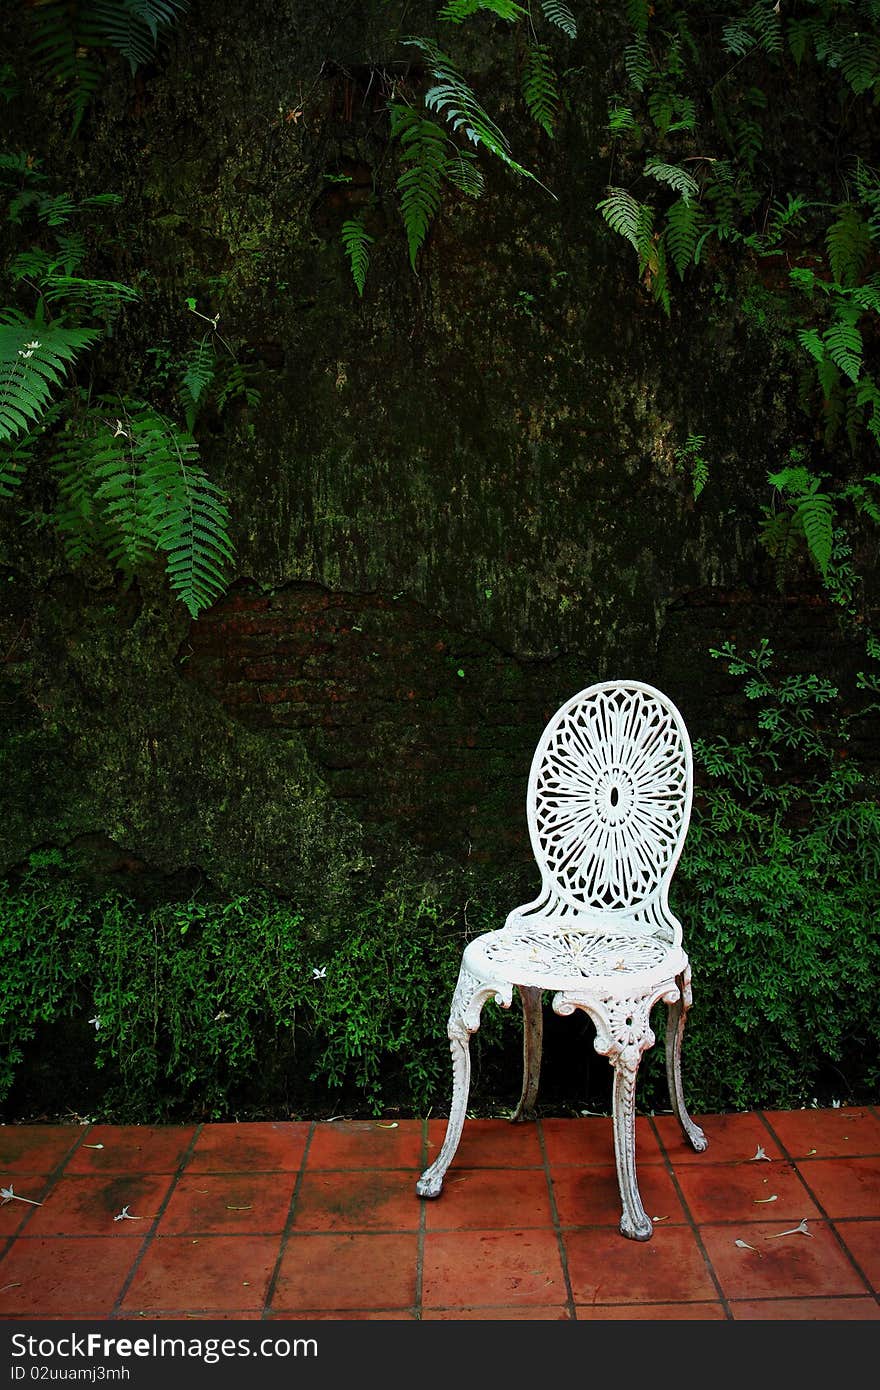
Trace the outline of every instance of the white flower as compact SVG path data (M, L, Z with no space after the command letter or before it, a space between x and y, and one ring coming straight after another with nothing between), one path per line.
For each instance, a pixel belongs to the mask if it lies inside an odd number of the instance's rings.
M100 1016L96 1015L88 1020L89 1023L94 1025L96 1031L100 1029L101 1023Z
M326 967L322 968L313 968L313 979L318 980L326 978Z

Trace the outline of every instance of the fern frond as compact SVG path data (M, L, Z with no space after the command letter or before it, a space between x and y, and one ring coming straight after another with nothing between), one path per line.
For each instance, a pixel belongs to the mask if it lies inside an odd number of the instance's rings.
M223 570L233 555L228 529L229 516L222 490L206 476L199 462L198 446L191 436L178 430L171 422L157 415L139 435L137 444L147 497L147 510L159 548L167 554L166 568L172 588L194 619L222 592L226 582Z
M840 53L840 69L849 86L856 95L861 95L880 85L880 42L870 34L859 33L850 36L842 43Z
M639 35L646 33L653 8L650 0L626 0L626 11L627 19L632 30Z
M101 79L102 68L95 50L101 46L102 34L87 6L71 6L64 0L50 0L34 7L33 20L36 29L33 51L38 63L58 87L65 103L73 112L72 132L76 132Z
M577 38L577 23L575 17L570 8L559 0L541 0L541 10L547 20L565 33L568 38L573 39Z
M259 404L261 397L261 392L253 383L252 379L254 368L236 361L229 367L224 381L217 394L217 409L222 412L230 402L242 399L247 407L252 408Z
M415 269L418 253L424 242L428 229L440 206L440 190L449 160L446 153L447 137L443 129L433 121L420 118L406 107L406 115L395 120L395 127L400 133L401 163L406 165L397 180L402 217L406 233L411 265Z
M803 497L797 503L796 514L801 524L810 553L822 576L826 577L833 550L834 506L830 497L817 491Z
M7 311L0 318L0 440L11 439L38 422L48 408L54 391L62 385L68 369L73 365L79 352L99 336L97 330L68 328L55 324L51 325L28 319L14 311Z
M455 132L462 132L474 145L482 145L515 172L530 179L535 179L532 174L512 158L506 137L484 109L474 93L448 57L432 41L421 38L410 38L404 43L418 48L424 53L436 84L425 93L424 101L427 108L443 116Z
M106 43L118 51L129 63L132 73L153 59L161 32L172 24L187 7L185 0L92 0L94 21Z
M457 24L480 10L490 11L505 20L516 21L528 12L513 0L449 0L438 13L438 19Z
M839 317L822 335L829 356L836 366L853 382L857 382L861 371L863 348L862 336L851 315Z
M195 345L187 355L182 364L183 369L180 381L179 394L184 407L187 431L192 432L200 402L214 379L216 371L216 355L210 339L210 335L206 334L199 343Z
M444 177L455 187L467 196L475 198L481 196L484 190L484 178L475 156L471 151L462 150L453 155L447 157L443 171Z
M634 43L626 46L624 50L624 66L631 85L638 92L643 92L652 71L651 59L645 35L639 35Z
M679 277L683 277L685 269L694 259L702 222L702 216L699 205L681 198L670 206L667 215L666 240L671 258Z
M840 210L840 214L826 232L826 245L834 279L840 286L851 287L857 283L871 251L870 229L854 205L848 203Z
M656 159L650 159L646 162L644 172L655 179L668 185L677 192L685 203L699 194L699 186L695 178L689 172L678 166L668 164Z
M63 303L66 309L103 319L114 318L124 305L138 301L141 296L131 286L115 281L94 280L65 274L49 274L42 279L42 289L47 302L54 304Z
M358 294L362 296L369 263L369 247L375 239L368 233L361 219L349 219L344 222L340 233L344 250L349 262L352 275Z
M559 95L556 84L556 79L549 48L538 44L527 44L525 64L522 77L522 92L528 111L532 117L552 139L559 106Z
M610 187L609 196L597 204L597 208L612 230L623 236L638 250L640 246L644 217L645 207L627 191L621 188Z

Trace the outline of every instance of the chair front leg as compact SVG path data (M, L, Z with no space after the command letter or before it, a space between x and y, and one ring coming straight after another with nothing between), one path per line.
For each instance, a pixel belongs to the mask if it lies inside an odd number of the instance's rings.
M644 1210L637 1183L635 1139L635 1094L637 1073L644 1048L636 1044L608 1053L614 1071L613 1106L614 1149L622 1212L619 1228L623 1236L645 1242L653 1236L653 1222Z
M692 1003L690 967L677 978L678 998L668 1003L668 1013L666 1037L666 1066L670 1097L673 1110L677 1117L685 1138L698 1153L707 1149L708 1141L702 1129L692 1121L685 1104L681 1073L681 1047L687 1013Z
M452 1002L447 1031L449 1037L453 1071L453 1093L445 1137L438 1157L422 1174L416 1185L417 1194L424 1198L439 1198L446 1172L458 1148L466 1115L470 1083L470 1064L469 1043L471 1034L478 1029L483 1005L492 995L503 1007L510 1007L513 987L499 984L487 984L462 967Z
M511 1117L511 1121L522 1121L533 1117L539 1083L542 1053L543 1024L542 1001L542 990L538 987L518 986L523 1008L523 1082L521 1098Z

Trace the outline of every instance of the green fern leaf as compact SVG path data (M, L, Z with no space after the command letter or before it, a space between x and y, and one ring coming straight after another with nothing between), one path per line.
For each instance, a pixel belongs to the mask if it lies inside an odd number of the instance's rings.
M145 441L142 450L149 511L159 546L167 555L167 571L172 588L194 619L222 593L226 583L224 571L233 553L228 534L228 512L222 490L208 479L198 463L198 448L191 436L179 432L167 421L162 421L151 439Z
M853 382L857 382L861 371L863 348L862 336L852 319L841 317L826 330L823 337L829 356L836 366Z
M544 45L528 44L526 51L526 56L522 79L522 89L525 102L530 115L552 139L559 106L559 98L554 70L549 49Z
M636 34L641 35L646 33L653 8L650 0L626 0L626 15L631 28Z
M847 82L855 94L861 95L880 85L880 43L876 38L866 34L860 33L851 36L842 43L840 54L840 68Z
M445 179L467 196L475 198L481 196L484 190L484 177L473 152L463 150L454 155L447 156L443 171Z
M797 336L802 346L818 363L824 360L826 353L826 349L818 330L814 328L797 330Z
M571 39L575 39L577 35L577 23L574 15L568 6L559 0L541 0L541 9L546 19L552 24L559 28Z
M459 23L480 10L490 11L505 20L516 21L528 12L513 0L449 0L438 13L438 19L449 22Z
M424 53L436 83L425 94L424 100L427 108L443 116L454 131L463 133L474 145L482 145L515 172L534 181L534 176L512 158L507 140L500 128L493 122L449 58L428 39L410 38L404 43L418 48Z
M679 276L683 277L685 269L693 261L701 229L702 215L698 205L681 198L670 206L667 216L666 241L673 264Z
M68 370L75 362L79 352L99 336L97 330L69 328L28 319L15 311L7 311L0 318L0 441L11 439L39 421L48 408L54 391L63 384Z
M192 432L199 406L211 385L216 373L216 355L208 334L193 348L184 360L179 392L181 400L184 406L187 431Z
M410 110L405 117L398 117L394 127L400 132L401 162L407 166L397 179L397 187L400 197L401 213L406 233L411 265L415 269L417 257L426 237L430 225L440 206L441 187L449 162L446 151L448 141L444 130L433 121L419 118Z
M695 178L687 171L677 166L668 164L656 159L649 159L645 165L645 173L659 181L665 183L674 189L686 203L699 194L699 186Z
M609 196L597 204L598 209L612 230L623 236L638 250L642 241L646 205L642 204L624 189L611 187L609 191Z
M858 281L871 251L871 240L869 227L853 204L847 204L840 210L840 214L825 234L829 260L835 280L838 284L847 287L854 286Z
M797 503L796 514L802 528L811 555L821 574L826 577L833 550L834 505L830 497L826 494L816 491L800 498Z
M132 73L154 58L160 32L172 24L186 7L184 0L92 0L91 7L95 22L105 42L118 51L129 63Z
M362 296L369 264L369 247L375 239L367 231L360 219L349 219L344 222L341 229L341 237L345 253L348 258L352 275L358 294Z
M624 50L624 66L631 85L636 91L643 92L651 74L652 66L648 45L644 35L639 35L634 43L626 46Z

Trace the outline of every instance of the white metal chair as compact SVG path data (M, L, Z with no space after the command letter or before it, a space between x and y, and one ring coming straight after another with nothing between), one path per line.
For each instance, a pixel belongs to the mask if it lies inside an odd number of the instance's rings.
M635 1165L635 1085L642 1053L656 1041L649 1025L652 1006L661 1000L667 1004L666 1063L671 1102L686 1138L697 1152L706 1148L707 1138L686 1112L679 1056L686 1015L691 1004L690 965L682 946L682 928L668 904L668 890L688 829L692 798L692 756L689 736L679 711L660 691L641 682L617 680L590 686L567 701L549 721L532 759L527 798L528 829L542 880L539 896L509 913L503 928L480 935L466 946L447 1024L453 1063L453 1096L445 1138L438 1157L416 1183L419 1196L437 1198L462 1136L470 1083L469 1043L487 999L509 1008L516 986L523 1002L524 1062L522 1094L512 1120L529 1118L536 1102L542 1049L542 994L552 990L554 1011L565 1016L582 1009L596 1025L595 1049L613 1065L613 1127L615 1156L622 1208L620 1233L636 1240L649 1240L654 1228L641 1203Z

